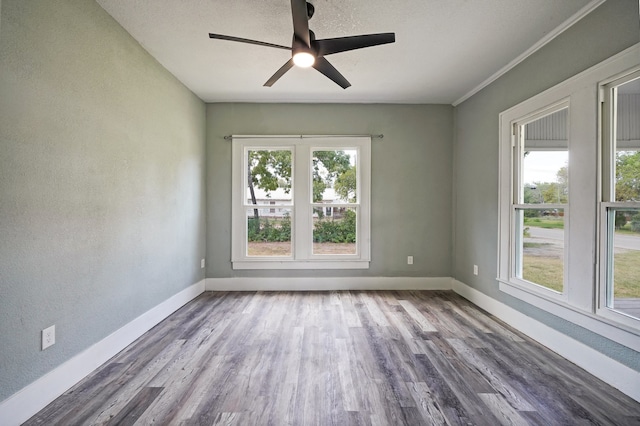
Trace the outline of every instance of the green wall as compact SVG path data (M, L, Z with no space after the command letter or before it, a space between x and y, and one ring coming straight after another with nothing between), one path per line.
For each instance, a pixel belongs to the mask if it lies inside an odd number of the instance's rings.
M437 105L264 104L209 104L207 110L207 278L250 276L364 276L451 277L451 174L453 111L451 106ZM231 240L231 143L223 137L232 134L317 134L324 135L347 134L384 134L384 138L372 140L371 247L371 264L368 270L258 271L233 271L230 262ZM414 255L414 265L406 265L407 255Z
M499 291L497 282L498 212L498 159L499 137L498 115L503 111L557 84L614 55L640 41L638 0L608 0L593 12L516 67L487 87L455 108L454 185L453 277L458 280L582 342L635 369L640 370L640 357L638 353L601 337L589 331L526 304ZM473 276L473 264L479 265L479 276Z
M3 0L0 27L0 396L1 401L183 289L203 279L199 263L205 252L204 156L205 146L205 105L153 59L95 1L75 0L57 1ZM55 323L57 344L40 352L40 330Z

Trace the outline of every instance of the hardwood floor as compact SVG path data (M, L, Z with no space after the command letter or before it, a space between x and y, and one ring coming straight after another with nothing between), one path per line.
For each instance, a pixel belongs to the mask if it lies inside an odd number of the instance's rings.
M342 292L206 293L186 305L32 418L26 424L92 425L96 424L255 425L559 425L640 425L640 404L470 304L451 291L346 291Z

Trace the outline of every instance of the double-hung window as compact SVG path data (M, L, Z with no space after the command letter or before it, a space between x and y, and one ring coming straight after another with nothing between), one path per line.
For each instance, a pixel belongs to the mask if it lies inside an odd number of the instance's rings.
M638 325L640 320L640 66L623 73L600 85L602 145L602 199L600 212L601 228L599 314L630 325Z
M640 349L640 196L640 43L613 57L505 111L500 114L500 147L498 277L500 290L510 295L632 348Z
M370 255L370 206L370 137L270 136L234 136L232 140L233 148L232 227L232 263L234 269L355 269L368 268Z
M567 249L565 229L569 223L568 210L569 189L568 182L568 128L569 104L567 100L513 121L513 176L512 208L513 242L511 255L512 269L512 279L518 281L524 286L534 286L543 291L549 290L548 295L561 295L564 289Z

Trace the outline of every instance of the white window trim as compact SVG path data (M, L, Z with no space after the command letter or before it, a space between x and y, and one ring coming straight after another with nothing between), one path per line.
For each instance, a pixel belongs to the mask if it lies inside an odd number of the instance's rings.
M623 324L634 329L640 329L640 319L631 316L611 308L607 304L608 281L609 269L608 263L609 259L609 236L608 231L609 221L608 208L631 208L640 209L640 203L629 202L625 203L617 202L602 202L600 206L599 225L600 232L599 239L599 254L600 258L599 265L599 275L598 296L596 312L598 315L611 320L617 323Z
M536 205L513 204L516 189L514 175L519 172L514 169L520 127L552 113L571 106L570 88L554 91L553 88L510 109L500 114L500 161L499 184L499 217L498 278L501 290L516 297L521 298L526 294L526 301L540 307L539 301L547 301L564 305L570 305L570 289L568 277L570 263L568 253L565 252L563 292L558 292L537 284L516 277L515 270L515 234L516 230L515 215L515 209L527 207L540 207ZM570 247L567 243L569 237L572 196L570 195L568 204L560 207L565 209L565 247ZM569 147L571 143L572 127L568 125ZM569 121L572 114L571 108L568 113ZM569 167L569 174L573 169Z
M567 265L568 253L566 249L563 256L563 291L559 292L529 281L520 278L516 276L517 247L514 246L516 233L519 234L515 210L544 208L549 209L558 208L564 211L565 232L570 228L570 211L569 204L528 204L514 203L513 199L520 198L517 193L520 189L514 184L522 179L515 176L521 174L520 165L515 163L516 155L520 157L521 153L520 140L523 136L521 133L526 125L541 118L566 108L570 108L570 99L563 99L520 117L510 120L512 158L510 166L511 171L510 198L510 230L509 238L514 239L509 245L509 255L507 279L507 284L522 288L531 293L537 293L548 299L567 302L567 294L568 270ZM564 233L564 247L567 248L568 232ZM568 135L568 146L572 136ZM568 115L570 118L570 109Z
M593 194L591 200L577 202L574 197L569 200L569 208L573 211L583 211L581 215L572 215L572 229L584 231L584 245L573 241L570 250L576 250L584 257L591 257L591 265L580 265L573 262L571 254L568 266L572 279L567 282L567 299L562 300L517 284L509 279L511 245L511 210L512 178L511 172L512 156L512 122L530 113L569 98L571 105L571 115L581 117L578 124L570 124L569 132L574 140L580 140L582 144L591 144L597 151L598 143L598 84L623 71L637 66L640 55L640 42L622 52L543 92L501 113L499 117L499 135L500 139L499 160L498 252L498 280L500 290L545 311L599 334L634 350L640 351L640 329L602 315L597 310L596 284L598 280L597 247L599 233L597 226L598 211L597 176L591 178L594 182L593 188L588 188ZM599 160L597 152L592 157L577 157L570 153L570 162L585 162L593 164ZM586 176L569 176L570 183Z
M232 269L368 269L370 264L370 207L371 177L371 136L257 136L233 135L232 140ZM292 204L294 220L292 230L292 257L255 257L246 255L246 207L244 197L246 185L245 153L249 147L271 149L291 149L293 154L293 165L292 176L294 199ZM356 225L357 240L356 245L356 254L334 255L315 255L311 252L312 240L311 232L313 225L310 219L313 206L311 202L311 166L312 150L328 150L337 148L358 149L358 198L358 202L355 206L358 210Z
M610 246L609 235L609 218L608 209L613 208L640 208L640 202L617 202L613 200L615 181L612 177L612 170L616 155L615 130L614 117L610 108L611 101L611 88L622 84L637 77L640 72L640 65L636 60L636 66L625 70L612 77L600 82L598 87L599 103L600 107L598 113L600 132L599 176L600 176L598 197L600 201L598 221L599 237L599 260L598 265L599 269L596 310L597 314L608 319L635 329L640 329L640 319L616 310L609 307L607 301L608 283L610 270L609 259Z

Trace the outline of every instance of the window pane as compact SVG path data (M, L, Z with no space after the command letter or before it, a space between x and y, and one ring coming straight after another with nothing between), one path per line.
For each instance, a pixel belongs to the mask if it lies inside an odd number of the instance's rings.
M356 208L334 207L314 207L313 212L313 220L314 224L313 235L313 254L318 255L332 255L357 254L356 245L356 234L357 212Z
M247 209L247 256L292 256L291 229L291 208L278 208L252 209Z
M565 250L564 237L564 209L516 209L516 220L519 236L516 240L516 276L522 279L559 292L563 291Z
M313 156L312 183L312 202L317 203L357 203L357 175L356 171L357 159L357 150L315 150L312 154Z
M616 149L615 168L615 201L640 201L640 77L616 87L615 118L615 145Z
M293 190L292 189L292 151L288 150L249 150L247 153L247 187L245 193L246 203L254 205L268 205L272 204L289 205L292 203Z
M615 201L621 202L636 201L640 201L640 150L626 150L616 152L615 167Z
M614 256L609 255L608 292L608 307L640 319L640 209L609 209L609 216L613 225L609 227L610 252Z
M523 198L522 203L530 204L551 203L568 203L568 145L567 122L567 108L538 119L525 125L524 139L524 146L522 150L522 170L521 189Z

